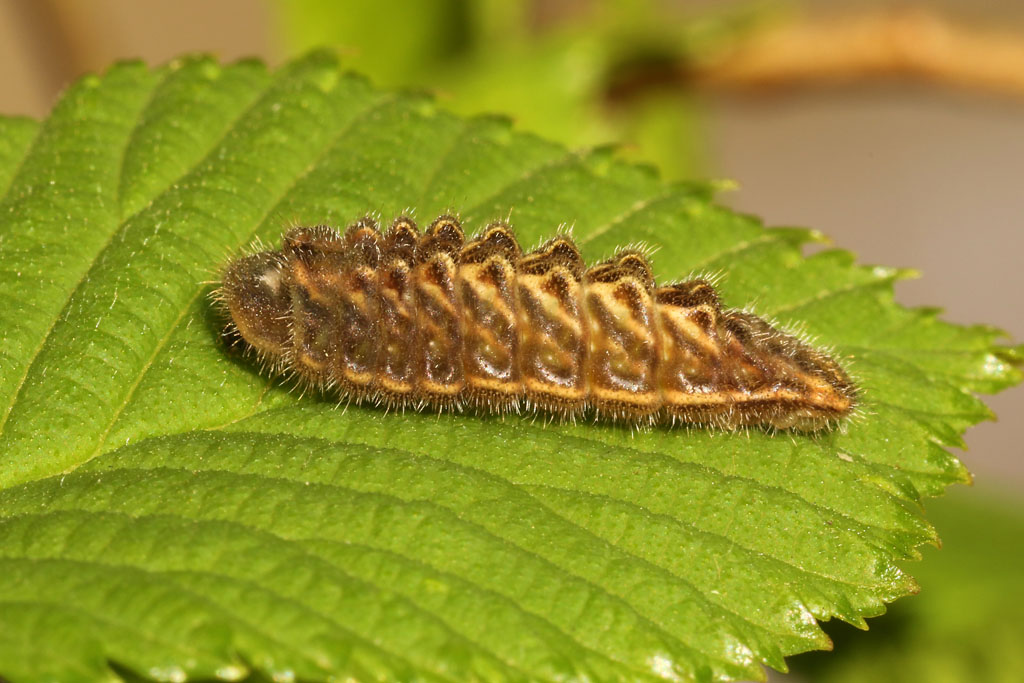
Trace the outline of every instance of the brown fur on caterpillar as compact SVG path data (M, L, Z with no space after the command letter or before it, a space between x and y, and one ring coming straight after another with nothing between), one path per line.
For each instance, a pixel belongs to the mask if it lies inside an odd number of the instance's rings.
M561 234L525 255L508 224L495 222L468 243L457 218L447 215L437 218L422 235L411 218L400 216L383 234L369 217L354 223L342 234L327 226L293 228L284 234L281 249L244 256L227 265L217 294L238 334L276 373L292 372L311 384L350 399L399 407L459 409L467 405L494 412L517 412L526 406L574 420L591 410L597 417L643 425L684 423L732 429L755 425L809 432L832 427L854 412L858 390L843 369L826 353L746 312L721 308L715 287L702 278L657 287L647 258L638 250L622 250L610 259L587 268L571 238Z

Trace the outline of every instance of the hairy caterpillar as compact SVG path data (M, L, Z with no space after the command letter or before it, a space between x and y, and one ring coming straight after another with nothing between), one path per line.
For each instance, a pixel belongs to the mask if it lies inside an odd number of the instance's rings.
M558 235L530 253L523 252L509 225L497 221L467 243L459 220L449 214L436 219L422 235L410 217L398 217L384 234L370 217L354 223L342 234L327 226L293 228L284 234L281 249L247 255L228 264L218 294L238 334L276 372L292 372L312 384L354 400L400 407L455 409L468 405L499 413L534 407L572 420L591 410L598 418L627 421L635 425L688 423L730 429L751 425L807 431L831 427L854 411L857 389L842 368L827 354L744 311L722 309L715 288L703 278L656 287L649 262L641 251L627 249L587 269L571 237Z

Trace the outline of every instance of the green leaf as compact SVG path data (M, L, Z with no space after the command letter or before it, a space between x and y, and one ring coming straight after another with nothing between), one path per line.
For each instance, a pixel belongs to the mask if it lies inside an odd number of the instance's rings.
M1024 552L1019 539L1024 538L1024 509L1008 500L984 500L984 491L973 491L929 504L929 513L943 531L943 550L933 550L918 572L923 591L918 599L897 603L883 622L866 633L831 628L837 638L837 652L826 660L813 656L798 657L793 664L803 680L831 682L879 680L902 682L972 683L978 681L1009 683L1024 679L1024 653L1019 646L1024 639L1024 617L1020 608L1024 601L1024 585L1020 578Z
M44 123L2 119L0 238L0 674L13 681L113 679L116 669L165 680L262 672L279 678L500 679L757 679L764 665L785 669L784 656L831 644L815 621L836 617L857 625L917 586L899 565L937 535L921 515L920 500L969 475L944 446L958 446L964 428L991 415L971 391L996 391L1019 381L1014 352L997 346L998 330L943 324L934 311L902 309L891 301L898 270L856 267L849 253L832 250L804 259L800 248L821 236L801 229L771 230L713 204L707 186L663 184L651 171L620 163L608 149L577 152L513 130L503 118L454 118L426 97L380 91L341 70L331 55L316 52L271 74L254 62L222 67L204 58L183 59L157 70L126 63L72 85ZM424 218L455 208L471 229L509 214L527 245L569 222L590 260L638 239L657 247L655 271L664 280L699 270L721 271L723 300L804 329L848 360L865 393L864 413L846 429L817 436L676 429L637 433L613 426L460 415L390 414L291 391L224 347L208 296L218 267L256 238L274 242L290 222L346 223L372 210L391 217L408 206Z

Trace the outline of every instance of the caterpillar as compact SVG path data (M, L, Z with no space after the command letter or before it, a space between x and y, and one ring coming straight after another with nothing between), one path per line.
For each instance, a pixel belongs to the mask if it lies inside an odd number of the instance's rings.
M809 432L833 427L855 410L858 389L831 355L745 311L723 308L712 282L701 278L657 286L647 256L639 249L623 249L607 260L587 268L571 236L560 234L525 254L508 223L494 222L468 242L458 218L443 214L421 233L413 219L400 215L385 232L367 216L340 233L329 226L295 227L284 233L280 250L261 251L234 260L224 269L217 296L230 318L229 328L276 373L293 373L309 384L351 400L401 408L459 410L466 406L497 413L539 410L570 420L584 415L641 426L680 423L730 429L754 426Z

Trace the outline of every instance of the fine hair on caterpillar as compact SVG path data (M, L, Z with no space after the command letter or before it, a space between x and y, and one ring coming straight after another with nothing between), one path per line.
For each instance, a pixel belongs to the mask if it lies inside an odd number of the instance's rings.
M858 391L843 368L827 353L746 311L722 308L715 287L704 278L656 286L649 261L641 250L628 248L588 268L569 235L558 235L525 254L508 223L494 222L468 242L458 218L444 214L421 233L412 218L400 216L383 232L372 218L362 218L341 233L328 226L295 227L284 233L280 249L246 255L227 264L216 294L238 335L274 373L292 373L307 383L350 400L389 406L457 410L467 406L498 413L534 409L572 420L591 412L595 417L639 426L681 423L731 429L756 425L807 432L833 427L854 412Z

